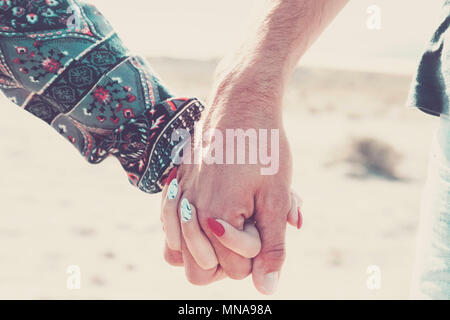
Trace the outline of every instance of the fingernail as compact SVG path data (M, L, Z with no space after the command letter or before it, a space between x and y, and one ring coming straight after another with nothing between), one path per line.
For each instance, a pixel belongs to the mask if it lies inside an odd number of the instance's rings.
M277 272L273 272L265 275L264 280L263 287L264 285L264 290L265 290L267 294L272 294L276 292L278 284L279 277L279 273Z
M209 227L214 234L219 237L223 236L225 232L223 225L214 219L212 218L208 218L207 222Z
M191 207L189 201L185 198L184 197L181 203L181 217L183 222L187 222L191 220L192 216L192 212Z
M300 208L298 208L298 214L297 229L300 229L302 227L303 221L303 220Z
M167 199L171 200L175 199L178 193L178 183L176 178L174 178L170 183L170 184L167 191Z
M177 167L176 167L172 169L165 181L165 185L169 185L172 181L175 177L176 179L177 173Z

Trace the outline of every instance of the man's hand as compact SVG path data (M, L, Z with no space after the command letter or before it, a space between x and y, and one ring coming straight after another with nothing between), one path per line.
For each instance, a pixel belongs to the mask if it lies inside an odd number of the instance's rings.
M255 287L263 293L269 294L275 291L285 254L285 221L295 225L300 222L300 214L292 214L293 200L290 194L292 162L289 148L282 124L282 99L285 87L299 59L328 24L345 5L348 0L270 0L264 14L241 48L220 65L211 107L203 121L201 133L208 133L210 129L220 130L225 138L227 129L279 130L279 145L274 149L270 143L266 145L271 155L278 154L279 166L274 175L261 175L262 164L203 164L181 165L178 171L180 193L197 207L196 214L201 227L213 244L220 266L203 272L195 263L203 259L198 252L194 258L186 254L188 247L183 242L191 237L183 232L184 241L176 231L166 232L171 249L181 248L188 278L194 283L203 284L222 278L224 272L232 278L239 279L247 276L252 270ZM253 269L250 261L224 247L220 241L221 235L213 232L208 224L208 218L218 218L231 224L234 228L242 229L247 219L254 219L262 241L261 252L254 258ZM165 257L181 257L170 251ZM206 145L214 143L213 139L206 139ZM207 263L199 262L206 265L215 262L211 258ZM203 243L204 239L196 241Z
M262 175L264 165L260 162L256 165L226 165L204 166L198 170L196 175L198 191L206 181L208 193L200 199L204 204L213 203L215 210L208 213L231 223L236 227L241 227L245 219L254 218L262 243L261 253L254 259L252 271L256 288L264 294L274 293L285 255L285 233L286 223L291 206L290 192L291 188L292 162L289 146L283 127L281 118L282 86L278 78L266 79L258 67L241 63L233 63L233 71L219 75L219 80L211 109L206 118L204 129L215 129L223 132L227 129L259 130L264 129L268 132L277 132L279 140L275 143L269 139L264 142L259 139L257 147L259 155L263 149L268 151L273 161L278 161L277 170L270 175ZM232 203L229 211L220 212L221 209ZM219 260L222 264L220 252L218 254ZM210 232L207 237L212 238Z
M274 292L285 254L285 228L292 202L290 192L292 165L290 150L282 125L280 112L275 112L281 102L280 86L275 82L272 87L269 83L259 86L255 83L256 71L253 77L248 72L252 69L247 69L236 78L229 74L225 79L219 78L214 97L214 101L202 123L201 131L203 138L210 138L197 147L196 152L201 147L206 151L208 146L215 145L215 160L219 159L217 152L223 152L222 162L207 165L204 158L201 163L183 164L177 169L179 197L188 199L196 210L196 215L202 229L213 245L220 265L226 275L234 279L243 279L253 270L254 285L262 292L268 294ZM237 229L242 230L245 222L254 221L262 239L261 252L255 257L253 269L251 259L246 259L222 245L220 236L212 231L207 218L219 219L228 223ZM197 266L190 264L196 260L188 257L188 261L184 260L187 276L191 282L199 284L208 283L216 278L218 270L212 270L201 272ZM263 128L268 135L267 140L257 137L256 146L248 139L245 145L237 143L237 139L233 139L234 148L230 149L230 142L226 132L231 129L241 129L243 133L249 129L258 134ZM263 164L259 161L255 164L248 163L250 159L249 152L256 150L257 158L262 153L278 163L272 165L271 175L263 175L264 167L267 171L267 163ZM246 155L246 164L236 164L239 151ZM211 135L212 131L223 137L223 144L217 144L217 135ZM168 243L177 243L178 239L168 235ZM183 234L185 242L190 242L190 234ZM226 161L230 154L235 154L231 163ZM166 234L179 234L178 230L169 232L166 226ZM296 225L299 217L295 213L293 220ZM175 250L178 245L171 245Z

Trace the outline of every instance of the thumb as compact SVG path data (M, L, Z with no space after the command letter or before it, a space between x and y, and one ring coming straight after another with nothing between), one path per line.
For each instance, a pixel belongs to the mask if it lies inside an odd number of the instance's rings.
M254 284L257 290L264 294L269 295L275 293L278 283L281 269L285 259L285 237L287 216L290 208L290 201L287 199L286 204L280 205L279 198L278 201L274 201L277 205L256 206L257 208L255 219L257 227L261 237L262 245L260 253L254 259L252 274Z

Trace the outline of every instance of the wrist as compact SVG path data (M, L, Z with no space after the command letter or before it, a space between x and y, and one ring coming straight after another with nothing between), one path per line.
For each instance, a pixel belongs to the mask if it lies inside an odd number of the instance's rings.
M248 60L235 61L224 66L224 62L220 64L216 73L215 84L211 101L211 111L216 112L221 111L234 113L237 115L256 114L254 113L268 114L281 117L281 112L285 83L282 75L279 71L268 68L258 61Z

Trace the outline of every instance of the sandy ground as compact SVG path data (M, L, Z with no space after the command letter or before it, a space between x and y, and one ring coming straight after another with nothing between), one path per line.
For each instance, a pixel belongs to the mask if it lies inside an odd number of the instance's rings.
M425 176L429 144L436 120L419 112L403 107L411 77L300 68L296 73L288 92L285 105L286 125L294 156L294 187L304 198L305 225L301 233L291 228L288 232L288 254L278 293L272 298L289 299L343 298L370 299L407 298L408 294L418 216L419 199ZM222 299L264 299L253 287L250 278L242 281L225 280L207 287L194 287L185 280L183 270L167 266L162 257L163 235L159 221L160 196L149 196L131 187L118 163L112 159L96 166L87 164L72 146L46 125L2 98L4 114L0 131L0 298L16 298L39 299L55 298ZM343 161L354 139L370 137L387 144L403 157L394 167L400 179L388 179L373 175L355 176L355 164ZM206 97L214 63L160 59L153 59L153 66L180 95ZM67 268L70 264L81 267L81 290L67 290ZM381 268L381 290L369 290L366 284L370 264Z

